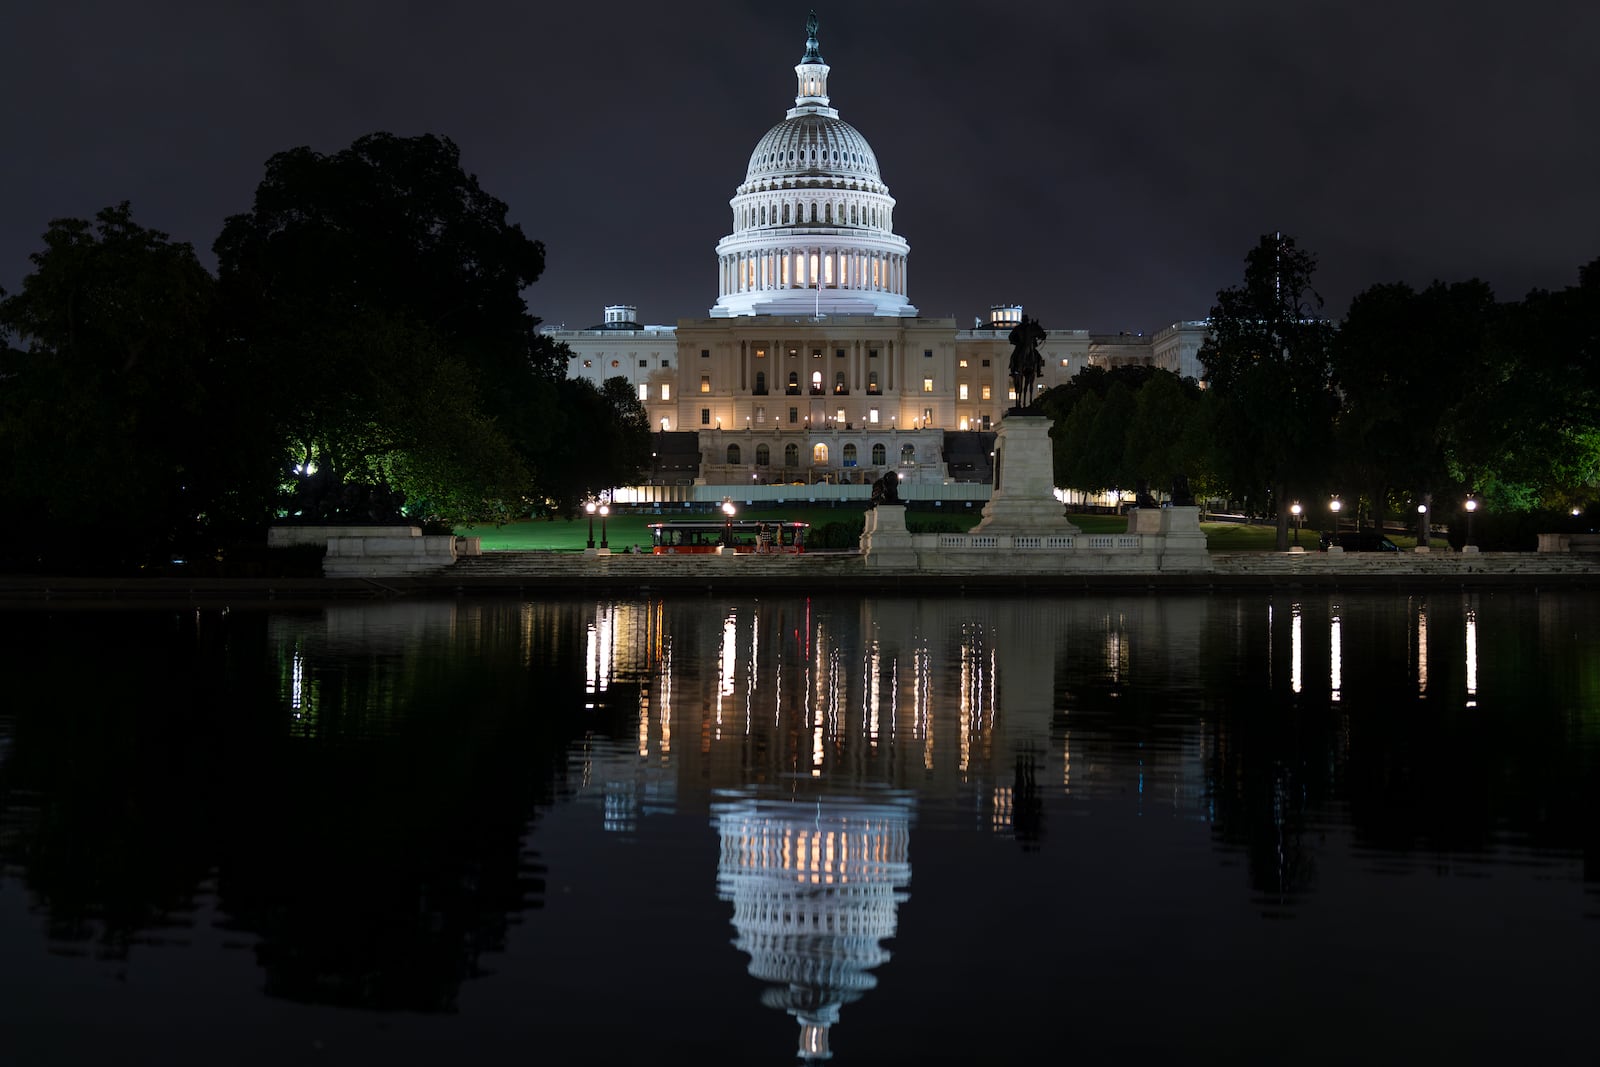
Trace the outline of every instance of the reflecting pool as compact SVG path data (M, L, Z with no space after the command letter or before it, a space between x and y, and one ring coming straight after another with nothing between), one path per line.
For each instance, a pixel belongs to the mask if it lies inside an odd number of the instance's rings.
M4 614L0 716L0 1029L6 1065L639 1062L1204 1062L1267 1063L1591 1061L1600 964L1600 604L1588 593L1326 594L965 599L674 596L604 600L383 602L304 609L31 610Z

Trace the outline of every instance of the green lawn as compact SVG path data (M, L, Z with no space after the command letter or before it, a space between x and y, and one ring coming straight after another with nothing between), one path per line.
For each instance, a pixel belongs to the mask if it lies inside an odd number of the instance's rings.
M463 527L456 531L460 536L481 536L484 550L536 550L581 551L588 545L589 525L587 518L576 520L525 520L498 527ZM1268 525L1204 522L1200 525L1212 551L1274 551L1276 530ZM605 536L613 551L623 551L635 543L646 549L651 544L647 524L669 516L641 512L614 515L605 522ZM808 522L815 526L847 520L865 510L859 505L842 505L838 507L787 507L750 511L750 516ZM920 519L943 519L970 528L981 519L981 506L949 507L914 511L908 516L913 525ZM1126 529L1126 517L1100 514L1071 514L1071 521L1087 534L1121 533ZM1300 544L1310 552L1318 549L1318 531L1305 529L1300 532ZM1390 538L1405 552L1415 547L1415 537L1391 533ZM601 539L602 523L596 518L593 535L597 545ZM1436 549L1444 543L1441 535L1435 537Z
M582 552L589 543L589 520L532 518L504 526L464 526L455 532L464 537L482 537L484 551L545 549L557 552ZM629 512L608 518L605 523L605 540L617 553L633 544L649 547L650 533L645 524L659 522L670 515L655 515L644 512ZM1203 523L1209 545L1234 550L1258 549L1271 550L1272 532L1268 526L1236 526L1231 523ZM749 517L777 518L819 526L829 523L846 522L867 509L844 505L836 507L780 507L749 511ZM969 530L982 519L982 506L941 508L916 510L906 518L913 527L921 520L946 520ZM1129 526L1123 515L1072 515L1072 522L1086 534L1121 533ZM1225 546L1216 542L1213 531L1223 530L1229 540ZM595 544L600 544L600 522L597 517L594 524ZM1305 534L1309 547L1316 547L1315 534Z

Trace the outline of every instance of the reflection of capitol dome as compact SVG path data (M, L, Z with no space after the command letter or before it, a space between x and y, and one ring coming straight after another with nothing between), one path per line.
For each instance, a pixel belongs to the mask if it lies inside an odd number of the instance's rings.
M879 942L895 934L897 905L908 898L899 890L909 882L910 798L897 795L873 800L823 798L813 801L773 801L743 798L714 806L722 843L718 875L719 898L734 903L735 946L750 956L749 974L774 985L762 994L763 1003L795 1015L801 1026L799 1055L807 1060L829 1058L828 1032L843 1006L877 984L869 971L890 957Z
M719 242L719 297L711 316L811 313L819 308L835 313L915 317L917 310L906 299L907 242L892 231L894 200L880 178L877 159L866 139L831 107L827 90L829 67L822 58L813 23L801 63L795 67L799 85L794 108L760 140L752 154L745 178L731 201L734 231Z

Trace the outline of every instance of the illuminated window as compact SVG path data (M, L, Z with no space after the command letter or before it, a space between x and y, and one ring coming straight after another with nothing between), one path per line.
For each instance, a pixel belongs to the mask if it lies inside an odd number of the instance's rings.
M958 366L964 369L968 367L968 359L963 358L958 361Z
M811 377L811 390L813 394L820 394L823 388L822 371L814 371Z
M615 369L620 367L620 361L614 359L611 363L611 367Z
M583 360L583 365L586 369L592 367L592 361L587 359Z
M671 385L668 383L663 383L660 388L660 399L664 401L669 401L671 398Z
M638 399L642 402L648 400L648 393L649 387L647 383L640 383L638 387Z
M981 400L988 400L992 399L991 394L991 386L987 385L984 385L981 390Z
M709 375L702 375L700 379L700 392L704 394L711 392L711 384Z
M812 353L812 359L822 359L822 350L818 349L814 349Z
M875 466L883 466L886 462L886 446L881 443L875 443L872 447L872 464Z
M845 372L840 371L835 374L834 391L837 394L846 394L848 391L846 384Z
M824 465L828 463L828 446L824 443L818 443L814 446L813 453L813 464Z
M932 377L924 377L922 385L922 391L925 393L932 393L934 381Z
M958 393L959 399L964 401L969 399L969 386L965 383L963 383L958 386Z
M766 353L764 348L757 348L755 351L755 358L762 359L766 357Z
M868 414L868 424L877 425L880 420L880 413L878 408L874 407L869 409Z
M837 423L842 425L845 421L845 412L843 408L838 408L835 417Z
M879 379L878 371L870 371L868 377L868 394L880 394Z
M924 426L931 425L933 412L931 408L925 408L923 414L923 422Z
M1062 358L1060 361L1060 365L1062 368L1066 368L1069 366L1069 362L1067 358Z
M726 462L730 465L738 465L741 461L741 452L740 447L737 443L728 445L726 456Z

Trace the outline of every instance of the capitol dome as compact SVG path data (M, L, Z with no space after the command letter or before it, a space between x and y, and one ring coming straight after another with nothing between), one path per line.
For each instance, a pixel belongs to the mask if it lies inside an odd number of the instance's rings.
M866 139L831 107L826 86L830 69L821 56L813 19L809 21L805 55L795 69L799 85L794 108L762 137L752 152L745 177L731 201L734 231L718 243L719 299L709 313L714 317L765 314L853 314L914 317L918 311L906 299L906 263L909 246L892 228L894 200L880 176L877 159Z

